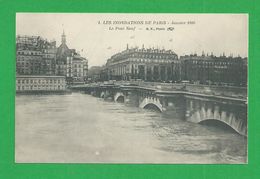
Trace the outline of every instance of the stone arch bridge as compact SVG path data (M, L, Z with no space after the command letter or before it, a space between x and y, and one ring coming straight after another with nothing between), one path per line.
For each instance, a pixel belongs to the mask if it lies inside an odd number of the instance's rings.
M82 90L94 96L117 102L122 102L131 105L137 106L141 108L148 109L152 109L161 112L177 111L179 115L178 117L191 122L198 123L202 123L208 121L218 121L231 127L237 132L242 135L247 136L247 105L246 100L228 97L220 96L216 96L196 93L192 93L184 91L179 90L173 91L159 91L152 88L146 88L138 86L110 85L98 85L94 86L86 86L73 89Z

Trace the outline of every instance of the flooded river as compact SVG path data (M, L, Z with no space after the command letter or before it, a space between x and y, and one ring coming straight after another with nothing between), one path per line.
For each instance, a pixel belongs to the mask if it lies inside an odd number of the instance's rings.
M78 93L61 95L16 95L16 113L15 154L16 162L59 163L170 163L243 163L247 162L247 138L240 135L230 130L225 130L220 127L200 125L182 120L163 113L154 112L136 107L97 98L90 95Z

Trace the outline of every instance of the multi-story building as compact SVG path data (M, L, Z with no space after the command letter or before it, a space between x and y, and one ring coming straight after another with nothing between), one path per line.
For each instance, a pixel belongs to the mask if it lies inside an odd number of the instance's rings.
M247 58L228 56L228 57L224 55L217 57L212 54L206 56L203 52L201 56L195 55L188 55L182 56L178 59L177 55L172 50L166 50L138 48L133 48L129 49L127 46L127 49L114 55L109 59L107 61L106 66L107 67L100 72L101 80L120 80L141 79L147 81L170 81L175 82L186 81L191 83L202 84L228 85L241 86L247 86Z
M19 92L29 92L36 91L34 92L51 91L64 91L66 88L66 84L65 77L63 76L46 76L36 75L38 76L30 75L19 75L17 76L16 77L16 91Z
M64 32L63 31L61 43L57 50L56 71L56 74L66 76L66 80L70 83L77 82L83 82L87 79L88 65L88 60L85 58L81 57L79 53L77 53L75 49L69 49L67 45L66 44L66 37Z
M74 81L85 81L87 77L88 69L88 67L87 60L79 55L80 54L74 53L72 63L72 74Z
M57 52L56 43L54 40L51 44L46 46L46 48L44 48L43 53L43 57L44 65L43 67L45 76L46 75L55 75L56 69L56 54Z
M182 80L187 80L191 82L199 83L204 84L225 84L239 86L247 86L247 58L236 57L228 56L223 55L218 57L211 55L207 55L203 54L200 56L195 55L191 55L181 56L180 60L182 64L181 73Z
M151 48L145 50L144 46L141 48L132 48L128 49L128 44L126 50L123 51L114 55L109 59L107 61L106 65L108 76L107 74L109 80L120 80L141 79L147 81L164 81L177 80L181 77L179 75L180 67L180 63L177 55L173 51L169 50L163 50Z
M18 75L55 75L56 52L56 42L54 41L50 42L44 39L39 36L20 36L18 35L16 39L16 71Z
M16 69L17 75L52 75L65 76L68 83L75 82L83 82L87 79L88 63L87 59L81 57L79 53L77 53L75 49L69 49L66 43L66 37L63 31L61 44L57 49L55 41L50 42L46 40L39 36L17 36L16 41Z

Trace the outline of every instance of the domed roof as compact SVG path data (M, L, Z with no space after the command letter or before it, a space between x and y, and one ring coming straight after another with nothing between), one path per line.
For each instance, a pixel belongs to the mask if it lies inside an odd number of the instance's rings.
M57 52L57 58L60 59L65 57L66 59L67 56L71 56L72 54L72 52L71 51L65 43L63 43L58 47Z
M65 59L69 56L73 56L72 55L73 52L68 47L66 44L66 36L64 31L63 29L63 34L61 36L61 45L58 47L57 52L57 59Z

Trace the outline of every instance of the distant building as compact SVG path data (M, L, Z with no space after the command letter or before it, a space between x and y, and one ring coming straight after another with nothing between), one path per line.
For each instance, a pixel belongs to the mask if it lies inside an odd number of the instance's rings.
M92 66L88 71L88 76L89 80L94 81L92 82L101 81L101 75L102 71L104 68L105 67L97 66Z
M34 92L49 91L64 91L66 88L66 84L65 77L63 76L44 76L36 75L38 76L28 75L19 75L17 76L16 77L16 91L19 92L29 92L36 91Z
M53 41L50 42L44 39L39 36L19 36L19 34L16 38L16 73L19 75L55 75L56 52L56 43L57 42Z
M206 55L202 54L201 56L193 55L180 56L180 60L182 63L181 74L182 80L187 80L191 82L199 83L204 84L223 84L239 86L247 86L247 58L235 57L230 56L228 57L223 54L223 56L218 57L211 55Z
M106 66L107 78L110 80L122 80L141 79L147 81L165 81L176 80L176 81L180 79L179 73L180 69L180 63L177 54L170 50L158 49L148 48L150 49L145 49L144 46L141 48L132 48L128 49L128 44L126 50L123 51L114 55L109 59L107 61Z
M69 83L78 82L83 82L87 79L88 65L88 60L85 58L81 57L79 53L77 53L75 49L69 49L67 45L66 44L66 37L64 31L62 35L61 45L58 47L57 51L56 70L56 74L66 76L66 78Z
M106 81L110 80L109 71L107 67L105 65L100 72L100 81Z

